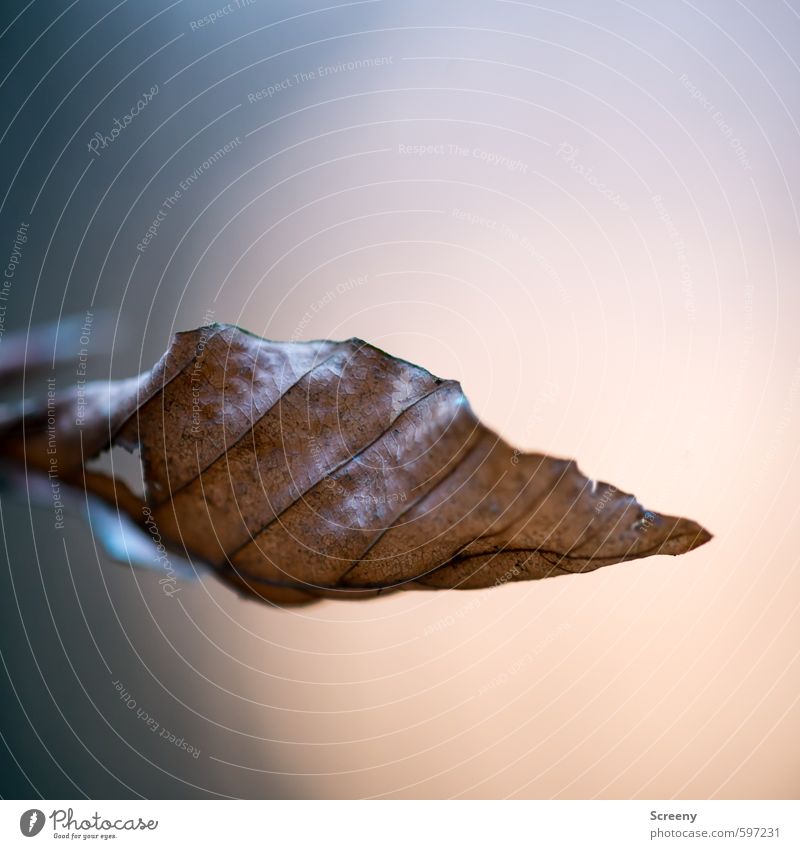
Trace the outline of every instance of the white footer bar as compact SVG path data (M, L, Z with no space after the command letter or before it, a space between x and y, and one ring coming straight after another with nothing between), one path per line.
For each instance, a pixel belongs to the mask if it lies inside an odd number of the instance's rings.
M80 801L0 801L0 846L73 845L97 845L187 848L208 846L243 847L334 847L386 849L521 847L542 847L546 849L602 847L641 849L645 847L757 847L763 849L800 846L800 803L793 801L280 801Z

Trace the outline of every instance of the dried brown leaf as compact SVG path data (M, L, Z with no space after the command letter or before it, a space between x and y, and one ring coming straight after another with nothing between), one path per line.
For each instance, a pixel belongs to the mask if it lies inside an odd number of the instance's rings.
M270 600L290 602L321 596L358 597L397 587L480 588L515 581L591 571L602 566L656 554L682 554L710 540L710 534L693 521L646 511L633 496L586 478L572 461L516 451L476 419L457 382L442 379L359 340L286 343L263 340L227 324L177 334L166 354L151 371L131 380L92 384L59 398L53 410L60 473L65 480L87 487L143 523L143 510L170 545L203 559L235 586ZM43 404L25 416L5 414L4 453L46 472L50 465L47 407ZM84 471L87 460L114 444L141 450L147 502L141 502L119 482Z

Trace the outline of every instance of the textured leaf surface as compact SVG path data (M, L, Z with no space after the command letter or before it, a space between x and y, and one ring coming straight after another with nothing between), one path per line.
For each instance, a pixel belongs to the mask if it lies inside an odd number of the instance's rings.
M131 380L85 386L83 395L59 397L49 421L45 405L20 414L5 413L4 453L46 471L48 436L55 427L61 476L110 500L142 525L144 510L173 549L201 558L237 587L275 601L299 601L320 595L349 598L397 587L472 588L581 572L654 554L681 554L711 538L696 522L646 511L633 496L585 478L573 461L517 452L476 419L457 382L442 379L359 340L286 343L263 340L232 326L215 325L176 335L168 352L150 372ZM113 443L141 451L147 503L138 501L122 484L85 471L86 461ZM75 427L79 404L83 426Z

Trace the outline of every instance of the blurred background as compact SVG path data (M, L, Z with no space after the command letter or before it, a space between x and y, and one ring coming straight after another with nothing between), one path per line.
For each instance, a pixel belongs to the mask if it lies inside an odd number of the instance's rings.
M584 473L637 494L648 508L694 518L716 534L711 544L680 558L656 557L588 574L472 592L402 593L368 602L330 602L284 611L243 599L214 579L179 582L180 593L165 595L157 572L120 566L101 554L79 513L66 512L61 528L24 483L2 494L0 793L6 797L256 797L795 798L800 790L798 437L800 418L798 180L800 9L797 2L587 2L371 0L338 3L199 0L46 3L5 3L1 35L0 361L27 328L69 317L56 342L70 380L129 376L153 365L175 331L221 320L273 339L360 338L462 383L478 416L520 448L577 458ZM30 373L24 394L44 393L47 374Z

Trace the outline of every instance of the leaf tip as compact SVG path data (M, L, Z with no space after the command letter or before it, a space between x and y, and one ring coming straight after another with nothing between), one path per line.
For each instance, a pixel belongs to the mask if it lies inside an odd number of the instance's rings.
M713 539L713 534L697 523L688 519L676 519L673 527L664 541L661 553L676 555L688 552L701 546Z

